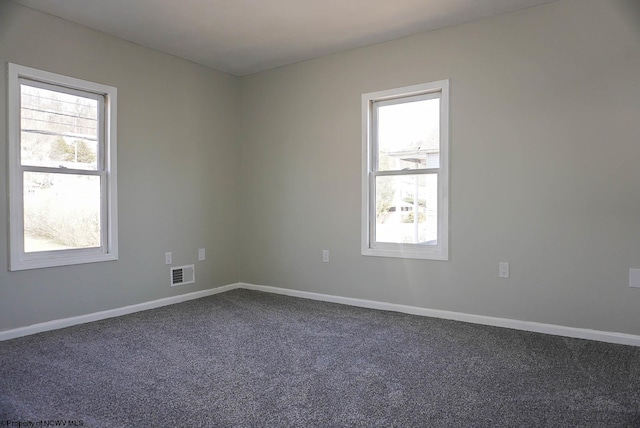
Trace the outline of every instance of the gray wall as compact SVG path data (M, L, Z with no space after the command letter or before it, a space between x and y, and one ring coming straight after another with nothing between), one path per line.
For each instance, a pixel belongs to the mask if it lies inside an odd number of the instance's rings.
M0 235L0 330L134 304L169 296L233 283L238 281L237 209L239 153L237 138L239 78L208 69L2 0L0 4L0 104L0 222L3 226ZM8 272L6 153L6 62L11 62L118 87L119 261L16 272ZM164 264L164 251L173 251L175 265L195 263L197 284L171 289L169 285L169 269ZM197 262L197 249L207 248L207 262Z
M640 268L640 17L633 1L564 0L548 5L317 59L246 77L241 82L241 245L240 278L244 282L476 314L640 335L640 289L628 289L628 268ZM360 255L361 145L360 94L447 78L451 80L451 256L448 262L365 257ZM498 261L511 262L511 279L497 279ZM321 249L331 250L331 263L322 263Z
M634 0L569 0L288 66L239 79L0 0L0 59L115 86L119 89L118 129L120 261L8 273L6 228L0 234L0 330L133 304L239 281L447 310L640 335L640 290L627 288L628 268L640 268L640 78L640 12ZM451 258L445 263L360 256L360 94L447 78L452 79ZM196 263L198 284L171 290L163 255L173 249L175 264ZM0 101L0 165L6 165L6 104ZM0 174L0 224L7 224L6 173ZM497 279L497 261L510 261L512 277ZM196 262L198 247L207 247L207 262ZM321 262L321 249L331 249L331 263ZM6 99L6 85L1 84L0 100Z

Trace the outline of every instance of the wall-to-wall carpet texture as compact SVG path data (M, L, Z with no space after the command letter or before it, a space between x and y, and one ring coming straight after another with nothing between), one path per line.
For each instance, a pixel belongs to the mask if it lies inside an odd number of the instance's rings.
M0 421L81 420L87 426L320 426L422 426L441 427L464 426L640 426L640 348L574 339L354 307L237 289L226 293L130 315L24 337L0 343Z

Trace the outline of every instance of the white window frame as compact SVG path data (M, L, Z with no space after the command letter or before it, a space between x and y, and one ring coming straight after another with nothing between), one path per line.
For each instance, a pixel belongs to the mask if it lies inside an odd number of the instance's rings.
M362 183L361 254L367 256L375 256L417 259L449 260L449 133L450 119L449 80L441 80L428 83L362 94ZM421 170L407 170L406 174L427 173L438 175L437 196L438 205L437 210L438 225L436 245L428 245L375 242L375 183L376 175L381 175L377 169L377 132L374 128L374 103L395 100L399 102L406 98L439 93L440 103L440 168L429 168ZM398 175L396 171L393 175Z
M117 134L117 88L19 65L8 63L8 157L10 256L9 267L11 271L118 260L117 210L116 138ZM91 171L68 169L64 172L101 176L101 246L97 248L28 252L24 252L24 210L23 175L25 171L61 173L56 168L21 166L20 117L20 80L28 80L39 86L74 94L89 93L99 100L99 104L103 107L99 119L102 123L102 131L99 135L98 166L97 171Z

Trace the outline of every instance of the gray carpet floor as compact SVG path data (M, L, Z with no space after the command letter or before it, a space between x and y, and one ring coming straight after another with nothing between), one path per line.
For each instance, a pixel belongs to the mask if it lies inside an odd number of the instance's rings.
M609 426L640 427L640 348L587 341L353 307L236 289L223 294L120 317L0 342L0 421L76 421L90 427L156 427L173 426L198 427L331 427L350 426L375 427L513 427L554 426L600 427Z

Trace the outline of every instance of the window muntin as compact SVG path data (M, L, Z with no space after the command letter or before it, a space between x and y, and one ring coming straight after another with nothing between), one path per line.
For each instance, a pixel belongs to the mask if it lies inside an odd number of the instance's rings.
M11 256L10 269L17 270L111 260L117 260L117 240L115 152L116 89L111 87L16 65L9 64L9 156Z
M362 254L395 257L419 258L443 260L448 259L448 80L426 84L363 95L363 209Z

